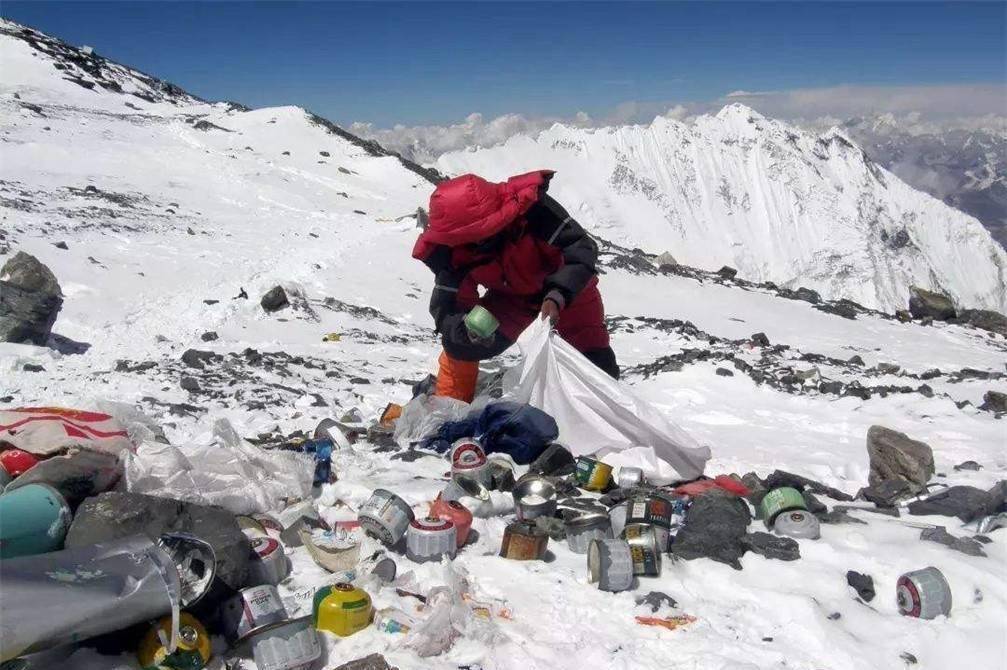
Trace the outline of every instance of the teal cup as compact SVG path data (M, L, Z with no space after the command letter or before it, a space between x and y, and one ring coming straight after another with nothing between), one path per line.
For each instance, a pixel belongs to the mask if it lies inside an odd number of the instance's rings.
M45 553L61 549L72 518L69 507L61 494L53 488L45 484L29 484L0 495L0 559L4 559Z

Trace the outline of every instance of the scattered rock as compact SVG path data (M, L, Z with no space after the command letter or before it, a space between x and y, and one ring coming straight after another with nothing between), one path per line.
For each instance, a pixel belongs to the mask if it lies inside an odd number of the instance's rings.
M680 264L678 262L670 252L665 251L655 259L655 264L659 270L666 267L671 268Z
M839 316L851 320L855 320L857 315L863 310L863 307L852 301L841 299L842 300L826 303L816 304L814 309L827 313Z
M181 388L191 393L198 393L201 389L198 380L192 377L187 376L183 376L180 383Z
M879 374L894 374L898 373L901 368L899 365L887 363L877 363L876 369Z
M0 342L28 343L45 346L62 305L62 291L55 276L49 268L35 257L19 251L6 262L0 272Z
M221 508L201 505L176 500L126 492L107 492L85 500L78 509L66 537L66 548L84 546L141 533L154 540L166 532L188 532L212 545L217 559L216 576L232 589L245 587L248 574L248 562L251 548L248 540L241 531L233 514Z
M725 265L718 270L716 274L726 279L734 279L736 276L738 271L735 268Z
M916 656L907 651L900 654L900 658L906 663L910 665L917 664L918 660Z
M397 668L389 665L383 654L374 653L369 655L343 664L333 670L397 670Z
M983 551L981 543L971 538L965 537L956 537L947 532L946 527L937 527L922 529L920 537L921 540L934 542L945 545L952 549L968 555L974 556L985 557L986 553Z
M319 155L320 155L327 158L330 157L330 153L327 151L319 151Z
M546 532L553 541L563 541L566 539L565 522L561 519L550 516L541 516L535 518L535 525L541 530Z
M967 523L979 517L996 514L1007 510L1007 481L1001 481L987 491L971 486L953 486L920 501L913 501L908 504L909 513L915 515L931 515L954 516Z
M966 323L975 327L1002 335L1007 337L1007 316L991 310L965 309L959 312L957 321Z
M222 359L221 356L212 352L193 349L188 349L183 354L181 358L182 362L189 367L199 369L203 369L205 365L216 360Z
M575 460L571 452L562 445L554 443L548 446L537 459L530 464L528 472L550 476L565 476L573 473L575 469Z
M821 299L820 294L814 290L803 287L799 287L794 294L795 299L808 302L814 304L820 303Z
M35 373L40 372L44 372L45 368L41 365L26 363L22 366L22 370L26 372L31 372Z
M990 390L985 393L983 403L978 409L998 413L1007 413L1007 394L996 391Z
M838 620L842 617L840 612L834 612L830 614L826 617L830 620Z
M197 235L196 234L196 233L191 227L187 227L186 231L188 235L193 236Z
M861 356L857 355L854 355L849 358L847 362L851 365L861 366L861 367L865 365L865 363Z
M730 370L722 367L718 367L715 371L715 375L726 377L733 377L734 373Z
M766 532L757 531L744 536L742 542L747 549L767 558L788 561L800 559L799 543L792 538L774 535Z
M752 335L750 339L754 344L765 347L770 346L770 342L768 338L764 333L760 332Z
M919 287L914 286L910 288L909 310L914 318L922 319L928 317L935 320L946 320L956 318L956 309L951 298L943 294L926 290Z
M260 302L263 309L268 312L272 312L277 311L289 306L289 301L285 290L280 286L275 286L263 295Z
M937 368L935 368L926 371L920 374L920 378L925 381L928 381L941 376L943 374L941 370Z
M635 602L637 606L648 605L652 613L657 613L662 607L677 608L677 602L671 597L663 592L655 591L650 591L645 595L636 597Z
M64 241L59 241L61 242L57 242L53 243L53 246L59 249L64 250L68 250L68 246L66 242Z
M927 384L921 384L917 389L918 393L927 398L931 398L934 397L934 392L931 386Z
M894 507L899 500L910 497L913 493L911 485L905 480L900 478L885 480L876 485L869 486L861 489L858 496L881 507Z
M876 594L872 577L868 575L856 572L851 570L847 572L846 577L848 585L855 589L861 599L866 602L871 602L874 598Z
M201 336L201 340L205 342L215 341L219 338L218 334L214 331L206 331Z
M895 316L898 321L902 323L909 323L912 319L912 314L907 310L898 310L895 312Z
M712 490L694 499L683 527L679 531L671 550L676 556L688 560L705 557L730 565L736 569L741 569L740 557L747 551L744 539L751 517L747 504L735 495L717 490Z
M913 440L904 434L875 424L867 432L867 449L870 461L869 485L875 486L886 480L895 479L903 479L909 484L912 494L925 490L925 486L934 473L933 450L925 443Z
M972 460L968 460L954 466L954 471L978 471L982 469L982 466L977 462Z

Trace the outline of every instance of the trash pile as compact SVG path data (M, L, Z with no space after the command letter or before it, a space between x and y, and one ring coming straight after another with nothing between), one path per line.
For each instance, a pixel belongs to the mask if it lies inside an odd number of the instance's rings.
M0 574L2 578L0 663L18 659L18 669L55 667L81 644L109 654L134 653L140 668L299 670L320 666L327 635L346 638L372 626L421 658L443 654L461 637L492 645L514 616L506 601L481 591L477 579L453 561L477 542L497 544L497 537L478 537L477 529L501 529L497 553L502 560L549 562L558 551L581 555L588 587L614 593L639 589L677 562L707 558L742 569L741 558L749 551L777 560L799 560L802 543L818 541L823 525L866 522L850 512L871 512L903 524L902 513L956 516L976 538L956 537L943 528L920 523L922 538L979 557L991 531L1007 525L1007 481L988 491L959 485L932 493L933 457L927 445L877 425L867 435L872 477L856 497L791 472L668 478L668 472L696 465L695 457L654 464L654 454L618 448L611 435L645 431L648 413L634 425L625 415L611 421L610 439L573 450L557 440L577 410L573 401L554 414L513 397L456 405L420 392L404 407L392 404L368 427L357 411L284 439L247 441L225 420L218 420L205 440L184 446L170 445L156 425L129 406L107 403L95 409L23 408L0 411ZM438 495L414 505L393 489L365 489L344 477L337 464L375 450L395 451L406 470L417 459L442 459L445 477ZM923 567L901 576L888 590L905 616L929 619L952 614L952 588L938 567ZM695 622L695 616L669 612L667 595L652 591L639 602L651 603L655 616L637 616L637 624L674 630ZM865 603L876 596L872 577L851 571L846 580ZM294 564L320 570L310 587L290 578ZM443 582L431 588L416 570L434 562ZM375 669L389 667L381 655L355 660ZM618 411L593 407L586 424Z

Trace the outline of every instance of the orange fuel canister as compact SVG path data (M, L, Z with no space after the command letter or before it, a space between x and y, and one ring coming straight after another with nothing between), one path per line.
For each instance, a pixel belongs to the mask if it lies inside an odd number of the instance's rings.
M429 516L436 518L449 520L453 522L457 531L456 536L457 547L461 548L466 542L469 536L473 520L473 514L463 505L457 501L445 501L439 497L430 504Z

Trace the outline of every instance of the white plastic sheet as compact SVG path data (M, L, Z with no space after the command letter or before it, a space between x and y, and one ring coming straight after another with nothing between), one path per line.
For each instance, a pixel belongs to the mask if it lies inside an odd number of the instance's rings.
M188 445L182 448L154 442L146 442L127 458L125 469L127 489L133 492L178 499L201 504L218 505L236 514L264 513L284 508L286 501L310 497L315 462L310 455L287 451L261 449L242 439L225 418L215 422L212 443Z
M679 479L691 479L701 475L710 456L710 448L701 445L687 433L673 424L661 411L603 372L551 329L547 321L536 320L517 340L524 358L518 374L508 380L507 397L526 403L548 412L556 421L560 431L559 441L575 455L594 455L613 465L641 467L650 482L660 484Z

